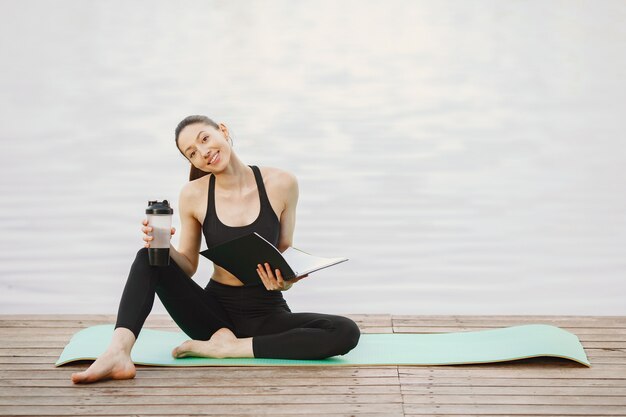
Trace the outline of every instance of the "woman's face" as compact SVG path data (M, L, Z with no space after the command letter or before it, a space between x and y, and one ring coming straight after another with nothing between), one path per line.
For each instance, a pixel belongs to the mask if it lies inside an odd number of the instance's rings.
M214 172L223 170L228 164L231 152L231 147L227 139L228 135L228 130L224 124L219 124L219 129L203 123L195 123L187 126L180 132L178 142L178 147L195 167L206 172Z

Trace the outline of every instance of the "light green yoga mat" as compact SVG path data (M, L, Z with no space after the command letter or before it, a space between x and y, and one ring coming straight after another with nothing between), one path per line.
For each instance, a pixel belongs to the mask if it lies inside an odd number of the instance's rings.
M135 364L165 366L273 366L284 365L288 366L373 365L442 365L499 362L539 356L551 356L569 359L591 367L577 336L558 327L541 324L529 324L510 327L477 331L424 334L361 334L358 346L345 355L319 360L303 360L248 358L231 358L223 359L191 357L176 359L171 356L172 349L190 338L181 332L161 331L143 328L130 355ZM73 336L57 361L56 366L77 360L96 359L106 348L110 342L114 326L109 324L93 326L79 331Z

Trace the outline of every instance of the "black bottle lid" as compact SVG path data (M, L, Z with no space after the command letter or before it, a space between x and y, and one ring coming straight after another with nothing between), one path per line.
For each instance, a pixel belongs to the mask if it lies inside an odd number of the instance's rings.
M173 214L173 209L169 205L168 199L161 202L157 200L150 200L148 203L148 207L146 210L146 214Z

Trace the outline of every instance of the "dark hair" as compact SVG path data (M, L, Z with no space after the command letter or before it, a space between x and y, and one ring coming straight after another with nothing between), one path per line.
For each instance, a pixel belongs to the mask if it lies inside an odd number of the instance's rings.
M191 115L184 118L177 126L175 130L175 142L177 147L185 159L187 159L183 152L178 145L178 141L180 133L185 127L192 124L201 123L212 126L218 130L220 126L211 119L206 116L202 115ZM194 180L210 174L197 168L192 164L191 164L189 176L189 182Z

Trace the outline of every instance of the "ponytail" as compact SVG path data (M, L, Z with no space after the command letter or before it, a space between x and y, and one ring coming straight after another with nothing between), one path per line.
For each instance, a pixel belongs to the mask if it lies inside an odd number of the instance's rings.
M192 164L190 165L189 180L190 181L192 181L207 175L212 174L209 172L203 171L197 168Z

